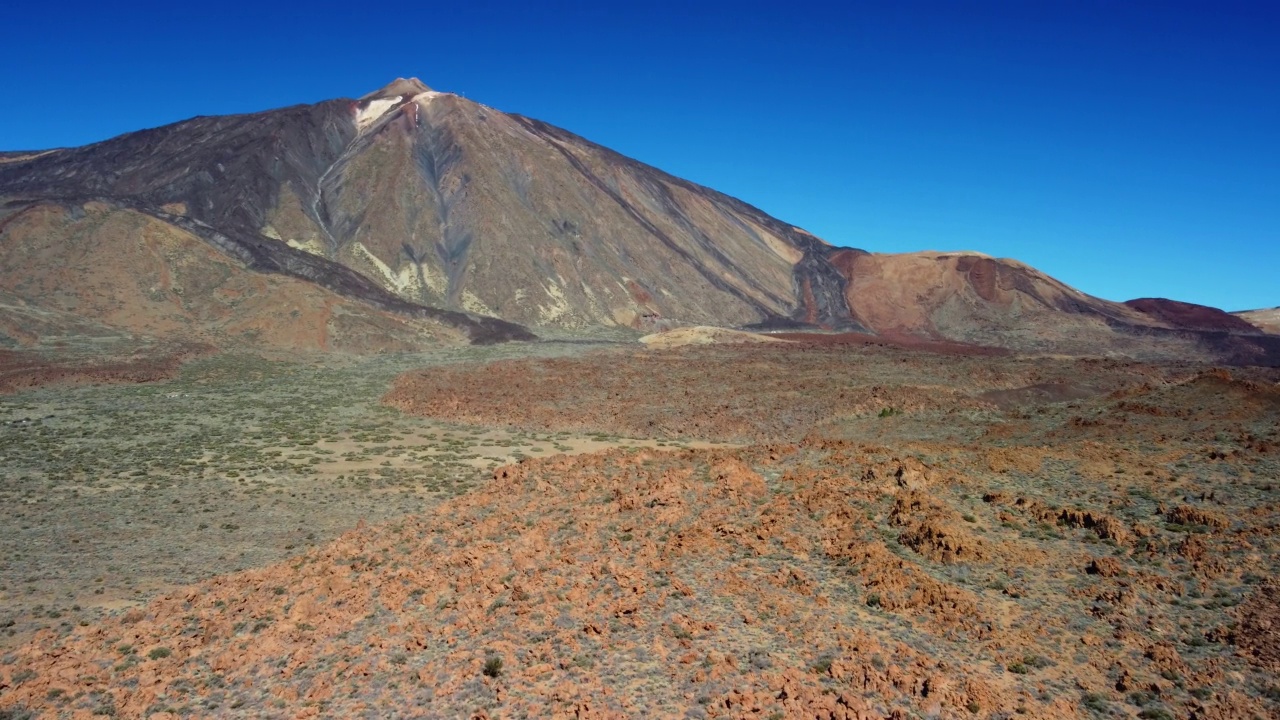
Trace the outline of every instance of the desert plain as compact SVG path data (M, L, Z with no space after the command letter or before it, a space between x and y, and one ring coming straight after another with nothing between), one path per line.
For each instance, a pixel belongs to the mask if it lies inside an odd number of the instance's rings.
M683 334L660 341L570 338L409 354L268 356L189 349L153 364L14 361L0 403L0 718L398 717L456 718L1271 718L1280 716L1280 551L1280 369L1023 354L942 343L909 344L854 334Z

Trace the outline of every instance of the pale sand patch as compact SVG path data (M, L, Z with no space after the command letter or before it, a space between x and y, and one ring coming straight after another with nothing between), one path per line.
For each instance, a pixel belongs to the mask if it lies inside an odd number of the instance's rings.
M316 239L305 241L299 241L291 238L286 241L289 246L321 257L326 257L326 247L320 240ZM275 239L280 239L277 233ZM270 233L264 233L270 237Z
M693 326L655 333L640 338L640 342L651 348L662 349L693 345L757 342L767 343L790 342L782 339L763 334L705 326Z
M383 279L383 286L403 296L412 296L419 292L423 283L433 292L443 293L447 285L447 280L434 274L430 266L425 264L421 265L421 278L417 271L417 265L411 264L402 265L398 270L393 270L357 240L350 245L355 253L367 260Z
M57 149L33 152L28 154L23 154L4 157L0 157L0 164L28 161L54 152L59 152Z
M1271 309L1264 309L1232 313L1250 323L1267 333L1276 334L1280 334L1280 308L1275 308Z
M696 441L668 441L611 436L556 433L530 433L500 429L464 429L444 425L428 428L387 443L373 443L345 438L335 441L322 440L308 446L277 446L264 448L264 452L280 452L283 459L290 454L319 454L320 462L309 467L320 476L335 476L382 469L432 469L446 463L484 470L518 461L525 457L538 458L556 455L578 455L620 448L677 449L708 449L741 447L737 444ZM271 477L260 477L259 482L272 483ZM344 457L352 454L368 454L363 458ZM386 447L370 453L374 447Z
M402 101L400 97L390 97L370 101L368 106L358 112L357 119L357 126L361 131L373 123L393 107Z

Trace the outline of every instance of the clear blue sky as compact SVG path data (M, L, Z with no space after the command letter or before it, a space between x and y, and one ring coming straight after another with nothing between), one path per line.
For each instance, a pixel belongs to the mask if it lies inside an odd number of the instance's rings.
M1158 295L1234 309L1280 305L1280 3L1049 0L835 3L787 2L652 2L641 3L433 2L272 5L268 3L11 3L0 51L0 149L77 145L202 114L243 112L367 93L398 76L417 76L433 87L556 124L650 164L739 197L837 244L886 252L967 248L1027 262L1085 291L1113 300Z

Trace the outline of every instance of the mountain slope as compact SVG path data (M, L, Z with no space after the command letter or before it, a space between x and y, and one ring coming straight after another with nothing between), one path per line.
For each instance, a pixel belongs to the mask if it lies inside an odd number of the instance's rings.
M1268 333L1275 334L1280 334L1280 307L1277 308L1235 312L1233 315Z
M44 339L117 333L144 338L184 337L221 346L292 350L335 350L361 353L414 348L467 341L466 331L429 318L385 311L332 292L317 284L278 274L256 273L177 226L140 212L95 201L71 208L50 204L34 204L0 221L0 295L23 301L20 312L8 312L0 330L19 344L32 345ZM67 320L68 316L86 319L79 326Z
M347 267L409 305L496 316L533 325L640 325L646 316L729 325L795 316L857 330L844 305L841 279L823 259L827 244L728 196L674 178L538 121L502 113L453 95L433 92L415 80L401 80L358 101L338 100L249 115L194 119L80 148L17 156L0 165L0 192L12 207L35 201L80 202L92 199L134 209L190 231L256 269L313 279L343 294L395 305L340 270Z
M100 303L66 304L66 288L93 285L91 267L79 265L82 275L67 275L56 262L27 263L39 244L60 246L83 236L99 214L124 213L138 227L200 239L245 270L302 280L381 318L387 313L481 343L534 337L526 328L662 327L683 324L772 328L807 326L988 345L1023 351L1142 354L1153 338L1203 349L1213 357L1263 359L1278 349L1251 326L1217 310L1160 300L1114 303L1089 296L1020 263L968 253L877 254L837 247L729 196L664 173L549 124L432 90L416 79L402 79L357 100L336 100L245 115L197 118L79 148L0 154L0 242L13 259L0 288L26 286L24 299L111 322L104 304L125 302L100 282ZM32 215L62 218L15 257L12 237ZM235 323L272 325L270 303L235 307ZM157 319L142 323L147 332L184 332L183 323ZM108 258L145 236L129 230Z
M993 258L973 252L924 252L893 254L871 254L836 249L829 258L846 280L847 301L853 315L877 333L889 335L910 334L955 341L1031 351L1096 346L1114 335L1112 345L1135 332L1145 336L1163 331L1176 334L1215 333L1255 334L1257 329L1221 310L1163 299L1146 299L1117 303L1093 297L1016 260Z

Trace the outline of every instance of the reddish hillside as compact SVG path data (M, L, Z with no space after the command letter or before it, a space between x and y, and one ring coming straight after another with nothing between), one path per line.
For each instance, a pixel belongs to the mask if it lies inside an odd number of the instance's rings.
M1142 298L1126 301L1124 304L1175 328L1209 331L1219 331L1250 334L1257 332L1257 328L1241 318L1216 308L1161 298Z

